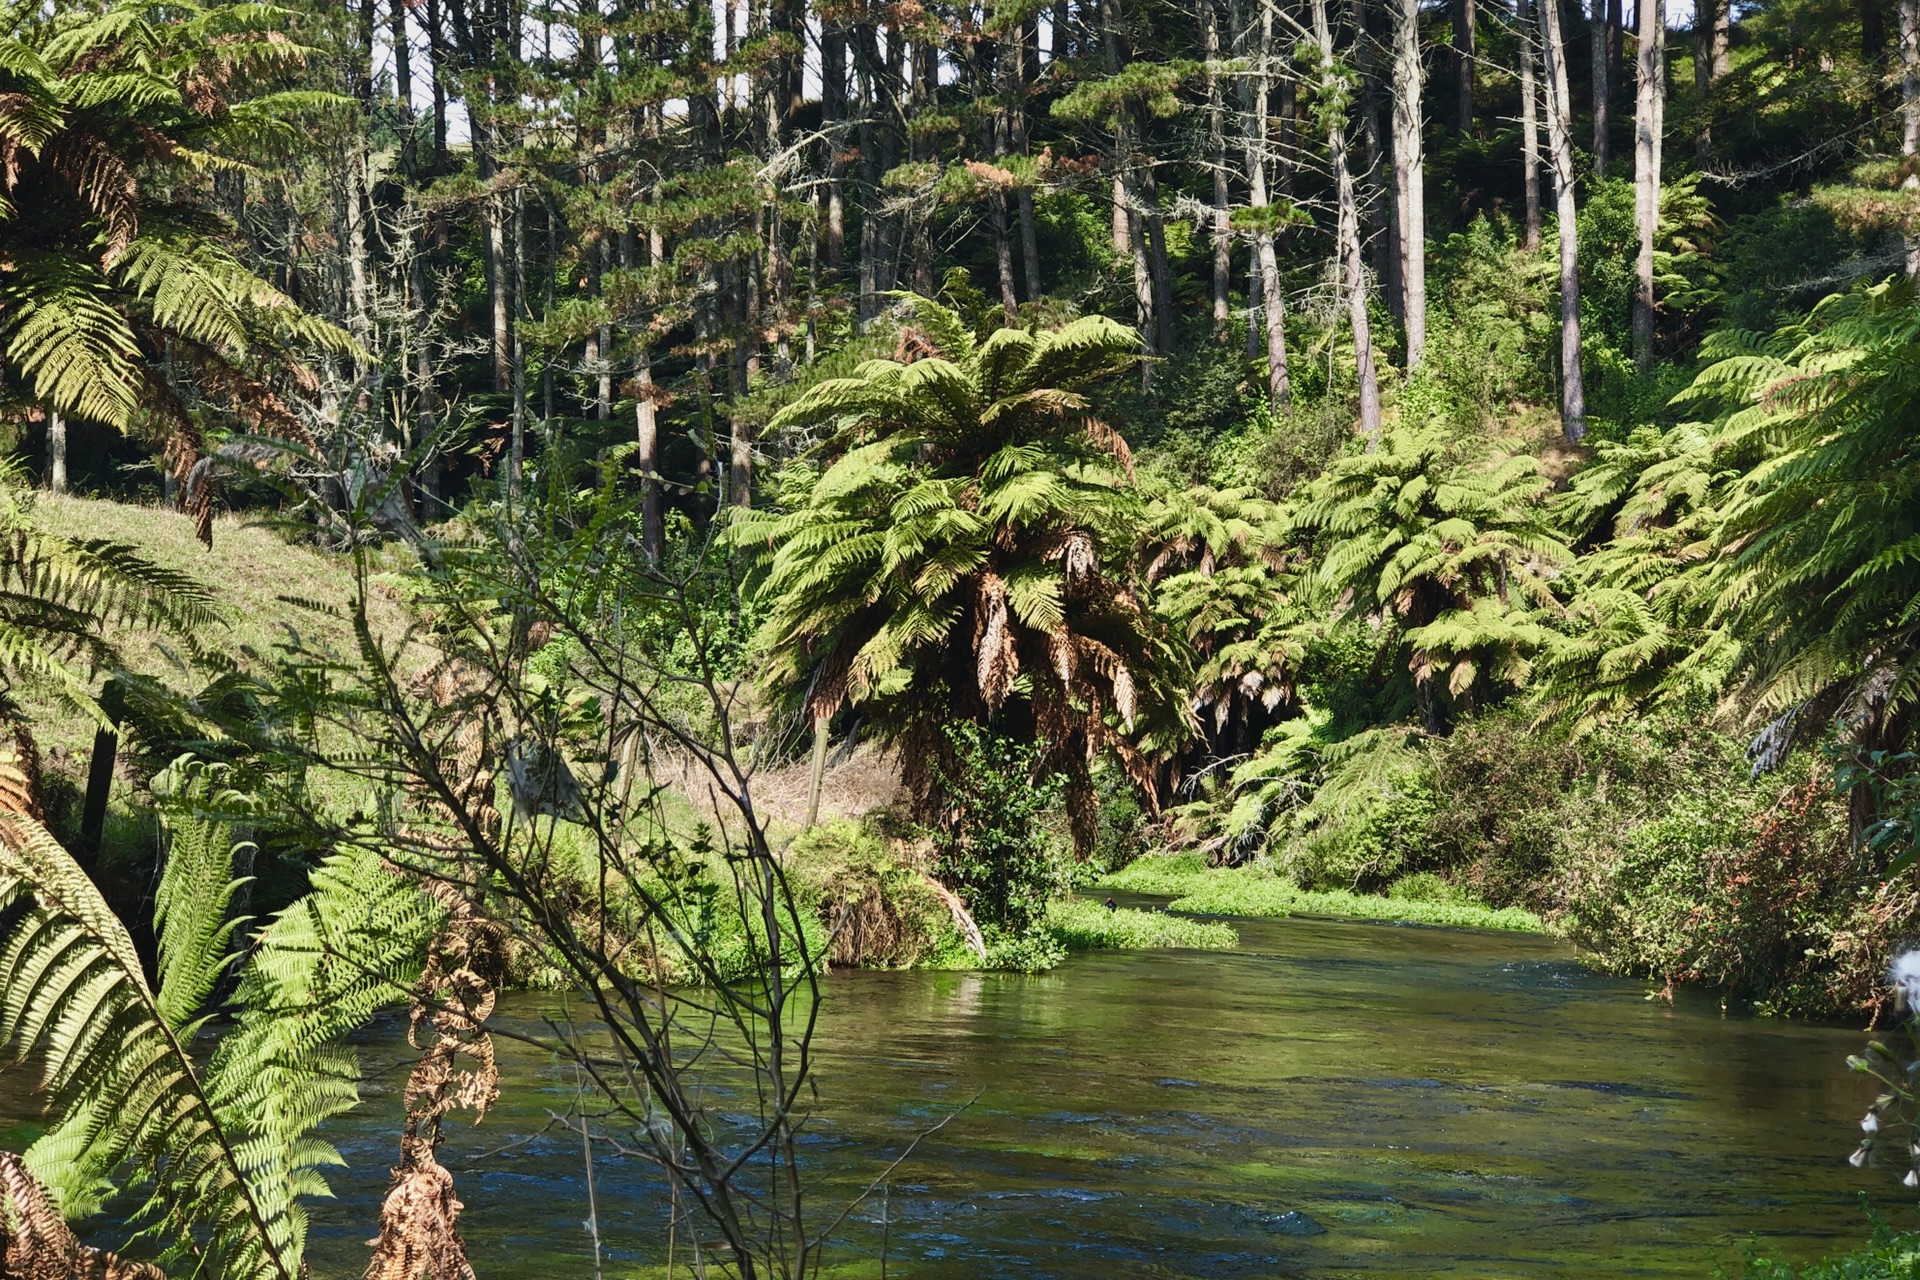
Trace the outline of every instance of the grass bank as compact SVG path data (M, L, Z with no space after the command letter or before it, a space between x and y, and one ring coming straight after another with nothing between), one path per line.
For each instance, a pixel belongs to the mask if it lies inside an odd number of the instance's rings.
M1127 908L1109 909L1100 903L1084 899L1067 899L1051 904L1046 923L1069 953L1108 949L1168 949L1227 950L1238 946L1239 936L1229 925L1218 921L1205 921L1165 912Z
M1172 896L1169 910L1199 914L1268 917L1307 915L1528 932L1544 932L1542 920L1522 908L1493 909L1449 894L1431 876L1388 896L1305 890L1259 867L1230 869L1208 868L1200 853L1146 855L1099 882L1102 889Z

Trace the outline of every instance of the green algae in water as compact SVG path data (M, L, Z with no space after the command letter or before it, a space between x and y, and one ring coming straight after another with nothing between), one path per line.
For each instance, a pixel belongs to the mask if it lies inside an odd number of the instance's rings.
M1861 1037L1846 1029L1721 1016L1709 999L1650 1005L1639 987L1585 971L1566 950L1541 937L1295 919L1239 923L1240 950L1088 953L1043 976L930 972L834 973L826 981L819 1042L821 1110L805 1131L817 1222L941 1116L965 1108L894 1175L888 1199L889 1275L937 1280L1157 1280L1270 1276L1703 1277L1738 1262L1750 1234L1796 1262L1856 1245L1866 1234L1858 1196L1869 1191L1896 1223L1911 1220L1912 1206L1891 1180L1852 1171L1844 1162L1864 1099L1843 1061ZM506 1093L482 1126L452 1125L442 1154L467 1208L462 1227L482 1277L592 1275L578 1137L547 1122L575 1101L572 1073L504 1037L498 1042ZM364 1039L368 1104L327 1129L352 1166L331 1178L340 1199L314 1203L312 1259L317 1280L360 1275L395 1151L405 1062L404 1019L390 1017ZM647 1165L605 1154L594 1166L608 1277L662 1276L667 1198ZM881 1206L871 1201L849 1218L829 1275L877 1277ZM531 1031L555 998L534 993L503 1000L502 1017ZM38 1107L24 1087L0 1093L0 1122L26 1120ZM1284 1229L1291 1213L1320 1225L1318 1234Z

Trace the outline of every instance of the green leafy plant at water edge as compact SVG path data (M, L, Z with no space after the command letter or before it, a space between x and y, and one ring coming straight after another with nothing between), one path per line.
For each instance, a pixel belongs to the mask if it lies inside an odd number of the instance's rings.
M1126 891L1171 895L1170 911L1255 917L1306 915L1463 927L1539 932L1545 927L1538 916L1520 907L1495 909L1471 902L1305 890L1258 868L1210 869L1199 854L1148 855L1102 882L1102 887Z
M1048 826L1067 784L1060 776L1040 771L1042 749L1000 737L965 722L944 728L959 769L940 779L952 805L948 820L933 832L936 875L957 890L981 926L1001 929L1016 937L1027 934L1044 916L1048 903L1065 892L1070 880L1070 857L1059 837Z
M1737 1270L1738 1280L1920 1280L1920 1232L1898 1231L1876 1215L1873 1219L1869 1241L1861 1248L1822 1259L1804 1266L1796 1266L1777 1257L1756 1250ZM1727 1271L1716 1268L1715 1277L1726 1277Z
M1110 949L1166 949L1227 950L1238 946L1239 936L1229 925L1218 921L1204 921L1165 912L1122 907L1112 910L1099 902L1082 898L1058 900L1047 911L1047 927L1055 934L1068 952Z

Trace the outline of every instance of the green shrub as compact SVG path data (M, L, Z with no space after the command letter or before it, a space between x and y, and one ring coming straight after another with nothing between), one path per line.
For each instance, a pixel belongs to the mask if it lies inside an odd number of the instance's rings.
M1895 1231L1886 1223L1875 1216L1869 1241L1864 1247L1844 1254L1834 1255L1803 1267L1798 1267L1772 1256L1761 1254L1749 1257L1738 1272L1742 1280L1920 1280L1920 1233Z
M1039 927L1016 933L999 926L987 926L982 930L987 952L984 968L1014 972L1037 973L1052 969L1066 959L1067 949L1061 938L1049 929Z
M1883 967L1899 939L1920 924L1920 896L1905 877L1886 882L1856 848L1824 762L1805 752L1756 786L1675 790L1664 813L1633 828L1615 843L1595 842L1569 859L1562 892L1567 904L1555 923L1602 967L1664 983L1706 983L1767 1013L1830 1015L1873 1009L1883 1000Z
M957 890L980 925L1000 928L1012 935L1024 935L1042 920L1049 902L1066 892L1071 878L1072 859L1049 821L1061 801L1063 782L1057 775L1037 773L1039 747L1006 739L963 722L945 727L960 765L958 776L941 779L954 807L953 818L934 834L935 874Z

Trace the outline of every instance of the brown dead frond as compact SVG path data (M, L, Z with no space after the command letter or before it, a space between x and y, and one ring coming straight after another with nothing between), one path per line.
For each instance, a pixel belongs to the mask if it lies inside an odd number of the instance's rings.
M477 919L454 887L435 881L428 890L452 910L417 985L410 1011L409 1043L422 1051L409 1076L405 1092L406 1123L400 1153L382 1209L366 1280L473 1280L474 1274L457 1227L462 1205L455 1195L453 1177L436 1159L445 1115L456 1109L472 1110L477 1124L498 1095L498 1073L493 1046L484 1024L495 1003L495 984L480 971L492 968L498 940L492 927Z
M1105 422L1090 418L1085 421L1085 431L1091 443L1110 454L1123 468L1130 482L1135 478L1134 463L1129 446L1121 433Z
M987 572L980 575L977 583L976 634L974 638L977 684L983 700L990 711L997 713L1012 690L1019 668L1015 636L1009 617L1005 582L997 573Z
M0 697L0 816L26 816L37 822L44 821L42 778L43 770L37 745L25 720L7 698Z
M15 1153L0 1151L0 1217L3 1221L4 1247L0 1252L0 1275L9 1280L167 1280L163 1273L152 1265L124 1259L113 1253L84 1246L76 1238L45 1189Z
M49 142L41 158L105 224L107 236L103 262L109 266L118 259L137 234L139 195L138 183L119 151L105 140L83 130L66 129Z

